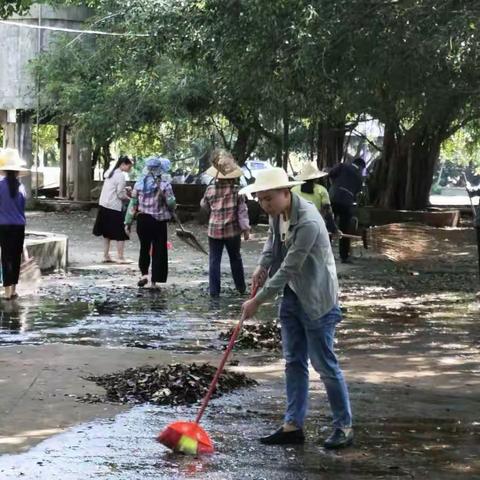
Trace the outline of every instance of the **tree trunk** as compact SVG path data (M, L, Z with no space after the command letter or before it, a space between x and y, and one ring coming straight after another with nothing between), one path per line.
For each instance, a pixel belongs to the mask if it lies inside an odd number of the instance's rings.
M105 143L101 148L101 155L103 159L103 175L108 170L113 159L111 155L110 148L110 143Z
M320 169L329 168L340 162L342 158L345 136L345 124L343 123L330 124L319 122L318 125L317 150L317 164Z
M309 160L312 162L316 161L315 160L315 142L316 122L312 121L311 125L309 126L308 135L308 152Z
M249 126L245 126L237 129L238 130L237 137L233 146L232 151L233 155L239 166L243 166L250 155L255 148L258 142L258 136L255 130Z
M67 162L67 133L68 127L61 125L58 126L59 138L60 162L60 175L59 196L62 198L67 198L68 192Z
M290 123L289 112L286 106L284 110L283 123L283 130L282 147L283 153L282 164L282 168L286 171L288 171L289 153L290 148L289 139L289 135Z
M385 129L382 157L378 160L369 183L370 200L374 205L382 208L415 210L427 208L428 204L434 169L439 156L441 143L446 137L445 129L438 127L432 132L427 128L412 127L409 131L402 135L396 126L387 125Z

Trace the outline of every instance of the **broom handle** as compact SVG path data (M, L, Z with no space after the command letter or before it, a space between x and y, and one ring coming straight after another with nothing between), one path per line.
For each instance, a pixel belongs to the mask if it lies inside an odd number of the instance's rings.
M363 238L363 237L358 235L348 234L343 233L338 235L337 234L338 238L345 238L357 240L362 240ZM332 236L335 234L329 233L330 236Z
M342 233L340 236L340 238L346 238L358 240L362 240L362 237L357 235L347 234Z
M176 212L171 212L172 216L174 220L183 232L185 232L184 228L177 215Z
M233 348L236 340L241 329L243 324L243 316L237 324L232 334L222 359L209 387L209 389L202 402L202 404L195 420L195 423L199 423L204 413L214 391L218 382L219 377L223 371L224 367ZM251 291L250 299L256 296L257 291L257 287Z

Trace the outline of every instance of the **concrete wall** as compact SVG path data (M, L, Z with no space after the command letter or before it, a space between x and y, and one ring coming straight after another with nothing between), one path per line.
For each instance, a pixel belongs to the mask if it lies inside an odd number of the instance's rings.
M33 257L42 272L48 272L54 270L66 270L68 266L68 238L66 235L54 234L47 232L39 232L27 231L26 234L25 247L26 247L30 257Z
M59 32L18 27L13 25L0 24L0 110L19 109L24 110L35 109L36 105L35 82L29 73L27 68L29 61L35 57L39 51L47 49L50 42L57 36ZM29 24L39 24L48 26L70 28L81 28L85 19L91 15L91 11L82 7L64 7L55 9L45 5L36 4L30 9L29 13L23 16L13 16L8 20Z

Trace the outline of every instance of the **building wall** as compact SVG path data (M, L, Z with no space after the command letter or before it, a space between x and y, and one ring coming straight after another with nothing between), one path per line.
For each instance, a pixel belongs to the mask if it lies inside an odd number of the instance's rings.
M23 110L35 109L36 104L35 81L30 75L27 68L29 61L35 57L39 51L47 49L49 44L59 33L46 30L23 28L14 25L0 24L0 110L18 109ZM82 7L64 7L55 9L45 5L35 4L25 16L13 16L9 20L22 23L58 27L78 29L82 27L84 20L91 15L91 11Z

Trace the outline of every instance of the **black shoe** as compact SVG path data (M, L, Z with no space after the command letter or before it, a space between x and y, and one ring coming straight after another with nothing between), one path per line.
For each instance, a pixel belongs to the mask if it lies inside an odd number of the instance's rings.
M289 432L284 432L282 427L272 434L268 436L260 438L259 440L262 444L269 445L276 445L299 444L303 444L305 440L304 434L302 429L297 430Z
M344 264L352 264L354 263L351 257L346 257L348 258L341 259L341 263Z
M324 447L327 449L338 449L347 447L353 444L353 440L354 436L353 434L353 430L350 429L348 434L345 434L344 430L340 429L341 428L336 428L332 434L328 437L324 443Z
M146 278L142 278L138 281L137 286L139 287L143 287L148 283L148 279Z

